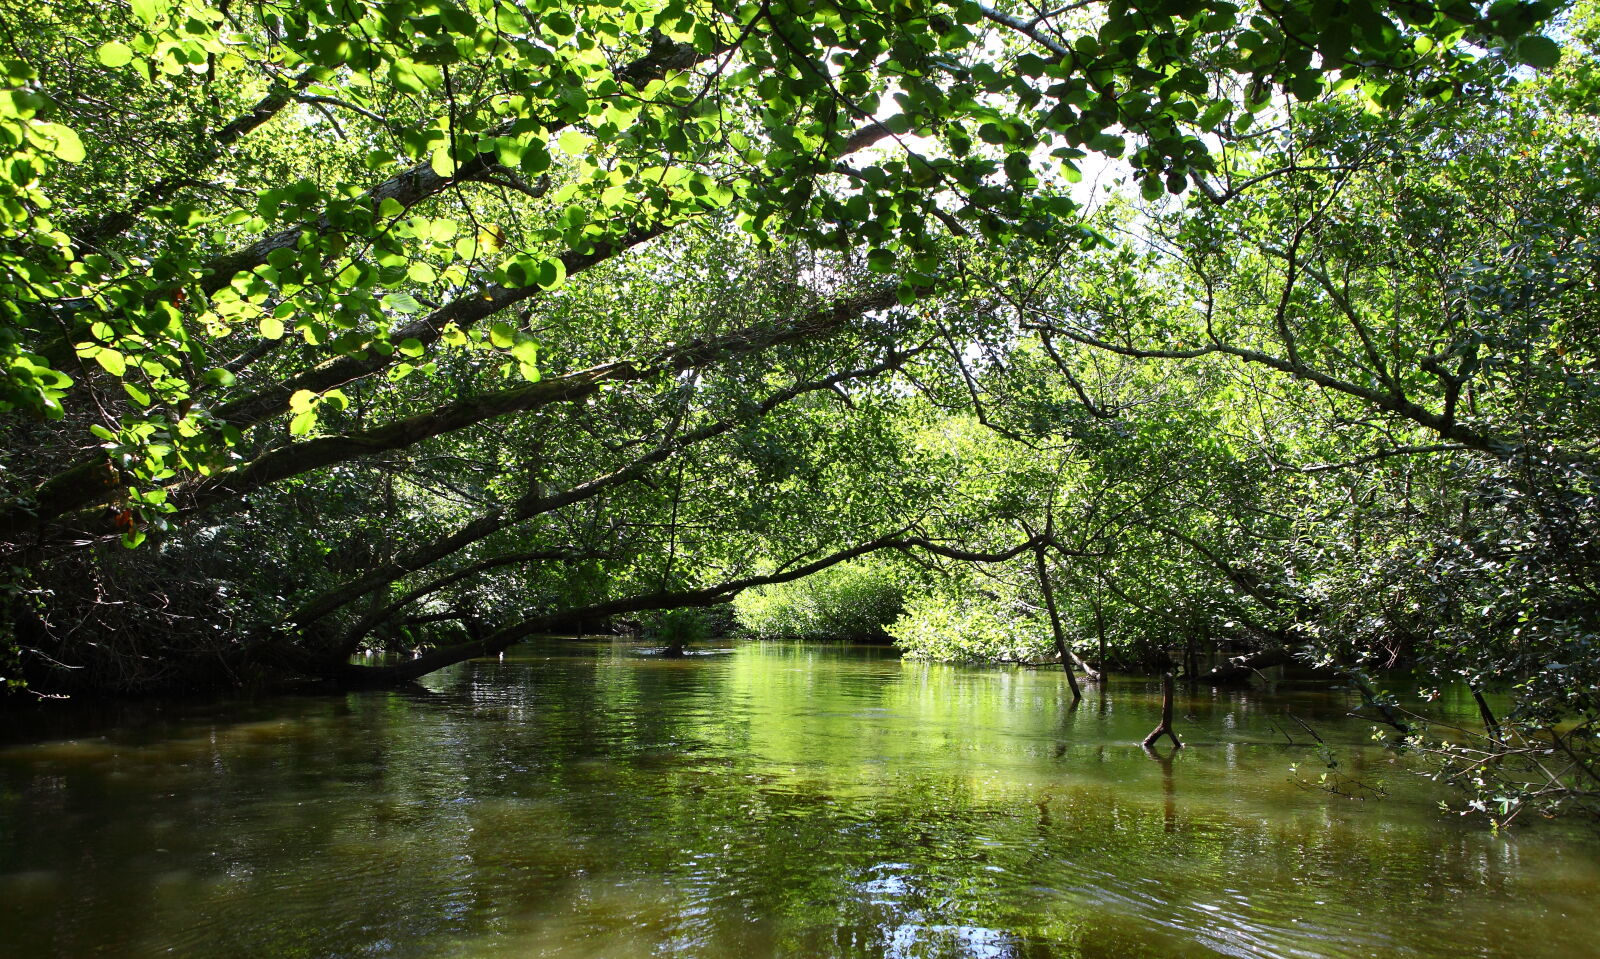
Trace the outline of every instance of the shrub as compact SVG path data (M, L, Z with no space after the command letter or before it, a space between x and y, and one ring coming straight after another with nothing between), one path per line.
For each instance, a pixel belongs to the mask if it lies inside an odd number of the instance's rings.
M843 563L799 580L747 590L733 601L738 622L743 629L761 639L887 639L886 627L900 615L904 606L903 586L890 568L876 563Z
M1011 605L982 595L955 596L927 594L908 600L903 613L887 630L896 644L909 656L940 661L972 661L995 662L1036 661L1054 655L1053 642L1046 627L1038 620L1022 614Z

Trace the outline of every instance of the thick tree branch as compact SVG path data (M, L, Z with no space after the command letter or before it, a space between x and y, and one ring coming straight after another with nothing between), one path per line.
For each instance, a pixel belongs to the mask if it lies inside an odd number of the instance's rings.
M797 383L772 395L739 417L713 421L662 443L621 468L554 494L543 493L537 485L503 512L481 517L452 535L424 545L374 569L359 578L314 597L289 616L285 623L301 628L328 615L369 592L433 563L512 524L589 499L612 487L641 477L652 467L689 446L728 433L744 423L764 416L779 406L805 393L830 390L837 383L874 376L898 367L910 354L897 352L884 361L864 368L841 372L819 380Z
M347 655L353 653L367 634L380 625L392 619L399 611L423 598L480 573L511 566L537 562L569 563L610 558L607 554L572 550L534 550L494 556L471 563L449 574L438 577L407 592L395 600L365 616L346 632L339 644Z
M367 666L339 663L332 668L333 677L350 686L383 686L406 682L470 658L494 654L560 620L574 617L597 618L658 609L705 607L727 602L746 589L794 581L849 560L883 550L923 550L955 558L981 562L1003 562L1035 547L1036 537L1003 551L987 553L951 548L921 537L905 536L903 530L832 553L806 564L764 575L750 576L699 589L651 593L542 614L505 626L480 640L441 648L409 661L387 666Z

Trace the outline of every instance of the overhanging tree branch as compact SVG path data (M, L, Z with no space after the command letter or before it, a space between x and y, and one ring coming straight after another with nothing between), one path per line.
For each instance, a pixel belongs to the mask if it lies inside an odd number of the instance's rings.
M479 640L442 648L405 662L381 667L338 663L331 670L331 677L352 686L391 685L406 682L470 658L494 654L562 619L605 617L652 610L711 606L730 601L733 597L750 588L794 581L838 564L882 550L922 550L957 559L978 562L1003 562L1036 547L1035 536L1009 549L988 553L951 547L901 530L830 554L811 562L770 574L750 576L692 590L664 591L624 598L534 616L506 626Z
M830 391L836 383L875 376L898 367L914 352L894 353L882 362L863 368L843 371L818 380L797 383L768 397L738 418L713 421L677 437L665 441L626 466L554 494L545 494L536 486L503 513L480 517L458 532L418 548L350 582L318 595L286 618L286 625L300 628L321 619L367 593L434 562L515 523L586 500L610 488L635 479L684 448L730 432L746 422L757 419L798 396L811 392Z
M290 397L303 390L319 394L384 370L397 361L398 353L369 350L331 359L314 368L217 407L212 414L220 422L243 430L290 411ZM122 485L114 470L109 470L103 457L87 457L38 486L31 502L0 510L0 535L39 527L71 511L90 505ZM544 293L538 286L514 287L495 284L456 299L392 333L392 340L416 339L424 349L436 343L451 325L464 330L505 308ZM559 257L569 278L667 232L678 224L639 225L612 241L601 243L581 253L570 249ZM848 139L842 153L857 152L889 135L888 128L880 122L862 127Z

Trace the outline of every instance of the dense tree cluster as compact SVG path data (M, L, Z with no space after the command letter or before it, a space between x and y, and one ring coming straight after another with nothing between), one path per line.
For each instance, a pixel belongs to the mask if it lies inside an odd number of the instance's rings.
M1600 513L1596 507L1596 67L1591 9L1540 2L1093 0L1059 6L894 0L610 0L578 6L506 0L335 0L319 4L72 0L8 10L0 130L0 531L4 676L37 690L157 693L299 677L349 684L397 683L540 632L628 619L677 643L706 629L699 613L742 594L745 617L800 636L835 629L794 603L833 603L921 655L992 660L1057 657L1073 671L1162 670L1176 652L1190 678L1224 682L1297 657L1358 685L1381 718L1417 734L1368 677L1392 664L1513 698L1511 715L1489 719L1483 756L1558 756L1541 783L1457 750L1441 761L1508 803L1587 801L1597 776L1590 734L1600 708ZM1242 659L1208 672L1200 658L1219 649ZM358 657L365 650L416 651L381 664Z

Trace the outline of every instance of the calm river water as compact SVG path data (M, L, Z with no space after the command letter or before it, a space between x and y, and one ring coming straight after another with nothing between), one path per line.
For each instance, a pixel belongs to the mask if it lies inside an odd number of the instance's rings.
M641 656L629 645L547 642L436 674L415 690L204 705L140 705L113 716L10 720L0 739L0 957L766 957L1592 957L1600 955L1600 842L1585 832L1538 822L1504 837L1436 810L1444 793L1376 745L1346 696L1283 683L1274 691L1202 691L1179 701L1178 728L1190 748L1158 760L1135 745L1157 720L1156 685L1117 679L1070 711L1060 673L956 668L899 661L890 650L744 644L676 661ZM1309 785L1328 767L1301 722L1335 746L1337 784L1358 800Z

